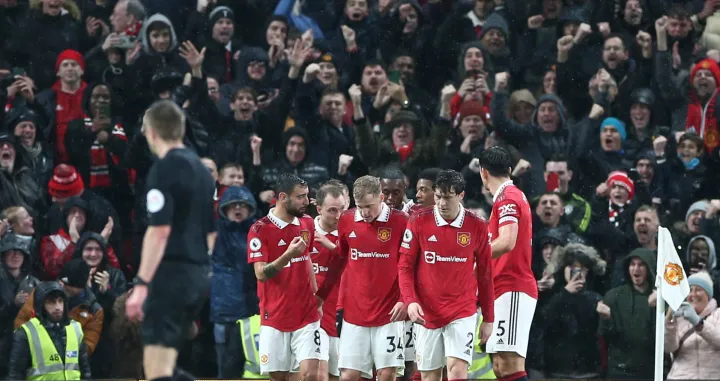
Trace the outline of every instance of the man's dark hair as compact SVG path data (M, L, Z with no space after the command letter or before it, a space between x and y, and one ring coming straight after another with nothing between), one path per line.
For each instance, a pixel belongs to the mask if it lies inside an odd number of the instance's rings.
M495 146L481 152L478 158L479 160L480 167L487 170L492 177L510 177L511 169L514 165L514 161L512 156L508 150L500 146Z
M419 173L418 178L418 180L428 180L434 183L435 183L437 177L441 170L440 168L427 168Z
M368 67L372 67L379 66L387 73L387 67L383 62L378 59L371 59L366 61L364 65L362 66L363 70Z
M328 195L337 198L343 195L343 190L341 187L331 184L323 184L320 188L315 195L316 203L318 206L322 206L325 200Z
M539 203L540 199L547 196L552 197L557 197L564 206L564 202L560 194L555 192L546 192L542 194L537 198L537 203Z
M278 178L277 182L275 186L275 192L278 196L280 193L284 193L288 195L292 194L292 193L296 187L308 187L307 182L296 175L291 173L282 173Z
M382 180L400 180L405 181L405 176L403 172L397 167L392 166L384 168L378 173L378 177Z
M244 168L242 164L235 162L228 162L224 164L223 164L218 173L222 173L225 170L231 168L239 169L245 173Z
M234 92L231 98L231 102L234 102L241 93L243 93L250 94L253 100L253 101L257 102L258 92L251 87L247 86L238 89ZM220 83L220 81L217 82Z
M453 192L457 194L464 192L466 184L464 177L458 172L454 170L441 170L437 175L433 185L433 190L440 190L441 193L448 194Z
M548 162L568 162L567 156L563 153L557 152L555 153L553 153L547 161Z
M701 153L704 149L704 140L697 133L690 131L692 132L687 132L681 136L678 140L678 146L684 142L685 141L689 141L693 143L698 149Z
M345 94L345 93L338 89L336 86L331 85L326 87L323 91L320 99L322 100L325 97L331 95L342 95L346 100L347 98Z
M690 19L692 14L687 7L680 4L673 5L668 11L667 15L668 18L672 18L682 20Z
M138 21L142 21L146 19L147 15L145 8L140 0L127 0L127 11L128 15L132 15Z
M625 36L619 33L611 33L604 39L603 44L610 39L614 38L618 38L622 42L624 50L628 50L629 45L625 38Z

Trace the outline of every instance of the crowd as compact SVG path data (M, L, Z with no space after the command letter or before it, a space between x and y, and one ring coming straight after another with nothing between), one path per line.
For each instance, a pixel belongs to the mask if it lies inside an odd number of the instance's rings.
M482 182L476 157L491 146L503 145L514 155L513 180L530 199L533 215L533 267L539 292L527 356L529 378L652 378L654 366L657 240L658 226L669 228L693 291L679 311L669 311L665 328L666 364L670 379L711 379L720 374L720 312L714 295L720 295L720 275L715 244L720 238L720 86L720 0L102 0L0 0L0 161L0 377L26 379L59 369L84 378L142 378L142 352L138 325L125 317L125 303L139 264L143 235L147 227L146 179L154 158L141 131L143 113L154 100L170 99L186 112L185 144L199 154L216 181L217 239L212 256L212 289L201 319L195 322L178 363L196 375L206 377L258 377L257 331L259 327L257 283L247 255L249 227L274 205L280 175L293 172L309 184L311 199L325 183L352 188L354 180L369 173L380 178L386 205L409 213L435 203L432 185L440 169L455 169L465 176L464 207L487 218L494 199ZM482 346L475 343L470 378L494 378Z

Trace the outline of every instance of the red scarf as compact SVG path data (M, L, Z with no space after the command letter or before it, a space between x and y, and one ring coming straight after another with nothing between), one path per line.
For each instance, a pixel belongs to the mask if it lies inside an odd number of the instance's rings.
M113 166L119 165L120 159L117 155L108 152L103 144L96 139L91 146L90 159L90 188L109 188L111 185L111 179L109 174L110 164L107 160L109 156ZM111 133L110 139L116 139L127 140L123 127L119 124L115 124ZM92 128L92 119L85 117L85 126L88 130Z
M83 110L83 95L87 84L83 81L76 92L72 94L63 92L61 88L61 82L57 81L52 88L56 94L55 121L56 125L55 136L56 137L55 146L56 152L60 163L69 163L69 158L65 144L65 137L67 130L68 123L72 120L85 118L85 114Z
M717 89L713 94L708 102L705 110L703 110L703 106L701 101L697 96L694 91L690 91L690 101L688 105L688 109L686 123L686 131L694 131L704 139L705 147L706 152L711 152L720 145L718 141L719 135L717 121L718 123L715 107L719 91Z
M398 147L396 146L394 147L396 151L399 155L401 160L401 163L404 163L411 154L413 150L414 146L414 142L411 142L411 143L405 146Z

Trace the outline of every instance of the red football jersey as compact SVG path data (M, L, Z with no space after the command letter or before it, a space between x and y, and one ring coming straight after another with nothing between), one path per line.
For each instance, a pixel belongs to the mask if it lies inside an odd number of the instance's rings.
M272 327L283 332L292 332L320 319L311 283L311 265L309 255L313 245L309 244L304 254L291 260L276 276L263 282L258 281L257 293L260 300L260 306L261 324ZM287 223L274 216L272 208L267 215L253 224L248 235L248 263L265 262L270 263L277 259L287 250L289 245L294 238L299 236L311 244L314 240L314 220L308 216L294 219L292 223Z
M332 265L328 276L317 294L324 299L333 283L339 281L338 277L342 274L344 289L340 290L343 296L344 319L351 324L367 327L377 327L390 323L390 313L395 304L401 300L397 276L398 272L399 252L402 236L408 220L406 212L393 210L383 203L381 213L376 220L369 224L362 220L359 210L354 209L344 212L338 224L339 240L337 255L338 261Z
M321 327L330 337L339 337L336 327L336 316L339 294L339 288L335 283L332 287L326 299L323 304L323 315L321 319ZM331 259L335 252L328 249L318 242L314 242L311 254L311 258L318 287L321 287L327 276ZM319 217L315 218L315 234L322 234L328 236L331 242L337 244L337 240L338 234L337 230L330 232L325 232L321 227L319 223Z
M497 298L506 292L514 291L521 292L537 299L538 295L537 283L531 268L532 254L532 213L527 198L521 190L513 185L512 181L507 181L500 186L495 195L489 223L490 242L499 236L499 229L505 225L518 224L517 240L513 250L493 260L493 266L495 290L495 297Z
M442 217L434 206L418 212L411 217L403 238L399 271L399 281L402 295L406 304L417 302L423 309L426 328L434 329L441 328L456 320L471 316L477 312L478 300L482 309L484 322L492 322L494 318L494 292L490 245L485 221L475 214L461 207L460 212L456 219L449 222Z

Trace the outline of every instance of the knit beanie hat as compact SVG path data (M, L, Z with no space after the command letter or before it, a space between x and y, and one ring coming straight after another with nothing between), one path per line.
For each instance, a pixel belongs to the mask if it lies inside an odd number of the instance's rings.
M713 281L706 271L702 271L688 277L688 282L689 286L697 286L703 288L706 293L708 294L709 298L713 298Z
M698 63L693 66L691 72L690 77L690 81L692 81L699 70L703 69L705 70L709 70L712 74L718 85L720 85L720 65L712 59L708 58L698 62Z
M480 35L479 39L482 39L487 32L493 29L496 29L500 31L506 39L509 37L509 27L507 22L501 15L496 12L489 15L482 27L481 35Z
M57 73L62 62L66 60L73 60L81 67L84 72L85 70L85 62L84 58L82 54L75 50L70 49L66 49L59 54L57 58L55 68L55 72Z
M209 24L212 28L221 18L226 18L230 19L233 23L235 22L234 17L234 13L229 7L225 6L219 6L214 9L209 15Z
M77 171L73 166L65 164L60 164L55 169L53 175L48 184L48 192L52 197L59 198L66 198L78 195L84 190L84 184L82 179L79 175Z
M62 269L59 278L60 281L66 285L73 287L82 288L84 289L87 285L90 273L90 266L81 258L75 258L66 263Z
M687 221L692 213L699 211L707 212L708 206L709 208L709 202L706 200L700 200L693 203L686 212L685 221Z
M614 185L620 185L628 191L629 195L629 200L633 200L635 190L634 189L634 182L628 176L625 172L619 171L611 172L605 184L611 189Z
M626 141L627 135L626 129L624 123L618 119L613 117L609 117L604 120L603 121L600 126L601 133L605 127L610 126L615 128L619 132L622 141Z
M461 104L458 114L458 123L461 123L464 118L468 116L480 116L485 124L486 122L486 114L485 110L483 106L480 102L476 101L466 101Z

